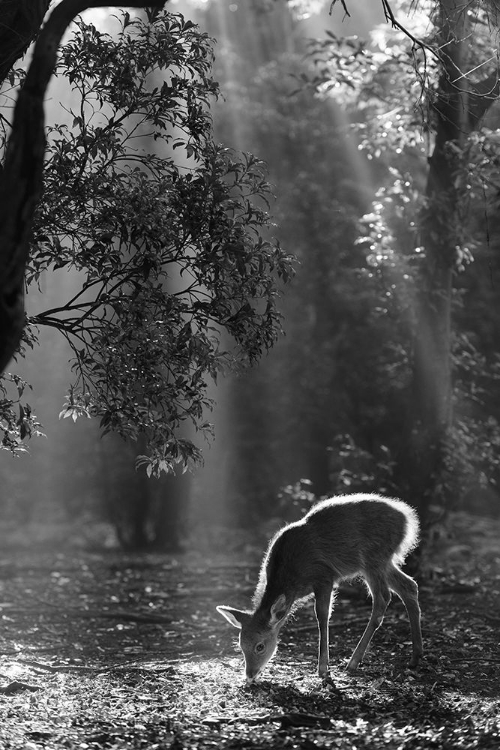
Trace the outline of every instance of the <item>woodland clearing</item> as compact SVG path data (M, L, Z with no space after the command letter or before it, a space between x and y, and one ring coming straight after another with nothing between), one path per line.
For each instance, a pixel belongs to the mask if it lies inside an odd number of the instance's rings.
M500 606L500 521L458 513L453 517L448 536L438 541L428 556L420 585L426 655L417 671L406 669L410 649L408 621L402 603L393 601L357 676L351 677L343 670L369 616L369 601L362 587L341 588L331 622L330 677L324 682L315 675L317 636L312 606L303 607L284 628L278 653L258 685L244 685L242 659L235 645L235 631L214 611L217 603L249 607L266 535L233 534L220 528L209 541L193 537L190 543L198 549L180 554L126 554L89 543L92 529L50 531L46 535L4 528L0 535L0 746L3 750L74 749L291 748L383 748L410 750L414 748L498 748L500 744L500 691L498 687Z

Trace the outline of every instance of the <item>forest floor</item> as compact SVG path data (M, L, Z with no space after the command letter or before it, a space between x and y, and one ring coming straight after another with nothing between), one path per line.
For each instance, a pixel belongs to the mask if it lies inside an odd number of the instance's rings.
M312 606L307 605L285 626L278 654L256 686L244 685L241 657L235 647L236 632L214 610L219 603L248 607L264 543L220 531L216 553L211 546L177 555L142 554L126 555L75 543L71 533L38 541L4 528L0 533L0 745L3 750L141 749L176 750L196 748L386 748L402 750L417 748L500 748L499 630L500 626L500 521L459 514L454 518L450 537L439 542L428 560L420 589L426 655L417 671L405 669L410 651L408 622L401 602L393 601L356 677L348 676L344 668L369 616L369 601L359 589L341 590L331 622L331 677L324 682L315 675L317 636Z

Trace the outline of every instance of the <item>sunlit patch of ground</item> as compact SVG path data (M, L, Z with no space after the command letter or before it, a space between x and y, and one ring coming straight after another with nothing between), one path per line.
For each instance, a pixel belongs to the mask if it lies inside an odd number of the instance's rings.
M487 749L498 739L498 700L481 701L478 697L437 687L418 674L402 672L396 682L383 670L354 678L333 670L332 679L324 682L303 667L275 664L261 683L246 687L241 678L241 664L238 659L224 658L182 662L171 668L155 662L104 673L55 672L50 674L35 666L19 667L15 675L26 687L0 700L0 740L2 747L31 749L48 747L163 748L234 747L290 747L305 748L354 746L395 748L440 747L474 747L479 735ZM2 667L2 676L17 665L6 662Z
M27 546L10 555L8 539L0 549L0 748L8 750L94 750L231 748L330 748L363 747L405 750L432 748L471 750L500 747L500 706L498 684L498 628L500 624L500 529L497 522L478 523L460 518L456 538L433 562L435 573L421 588L426 657L416 672L406 668L410 650L407 618L400 603L393 603L356 677L348 676L344 668L370 613L366 599L338 599L331 627L331 675L325 682L316 677L317 632L311 607L304 607L285 629L278 654L256 685L245 685L242 659L235 645L234 631L216 614L215 604L224 603L248 606L260 552L247 546L232 555L127 555Z

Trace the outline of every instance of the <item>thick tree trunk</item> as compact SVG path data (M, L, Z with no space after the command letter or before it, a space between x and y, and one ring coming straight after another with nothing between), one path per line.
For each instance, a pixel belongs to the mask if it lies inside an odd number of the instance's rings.
M456 264L456 249L461 243L461 213L462 190L467 167L463 162L463 147L498 94L499 83L496 72L478 84L472 85L466 75L471 34L470 21L466 8L456 0L441 0L439 10L441 72L433 114L435 121L435 143L429 166L426 190L426 206L421 217L421 244L424 250L417 297L413 357L412 401L409 412L408 428L399 466L401 483L407 487L407 495L419 510L424 523L428 520L430 501L444 512L455 499L447 497L443 480L446 469L446 442L452 422L451 325L454 268Z
M154 500L153 535L152 544L154 548L164 552L182 552L182 532L190 501L191 487L191 474L186 474L177 473L150 480L150 491Z
M182 549L181 538L189 504L191 487L190 474L175 473L158 478L148 477L143 467L136 470L135 461L137 455L145 452L146 444L142 436L137 443L125 442L115 434L108 434L102 440L101 447L103 498L103 515L114 527L117 539L123 549L136 551L152 549L171 552L177 552Z
M34 49L32 61L15 107L13 127L6 154L4 168L0 173L0 374L4 370L19 345L24 327L24 274L28 257L32 223L41 190L45 144L44 119L44 96L56 63L59 44L66 29L74 17L86 9L103 5L119 7L122 3L93 0L63 0L55 8L41 31ZM152 6L160 9L166 0L125 0L125 4L132 7ZM28 3L22 2L16 10L10 8L15 19L27 13ZM35 5L38 11L30 10L27 16L36 20L43 10L43 3L39 0ZM6 52L0 50L0 56L9 55L6 64L20 56L8 47ZM13 44L13 48L22 51L30 40L28 35L20 39L17 47ZM0 4L0 22L3 8L6 19L9 6L2 0ZM34 29L34 22L29 28Z
M40 29L44 16L48 9L51 0L0 0L0 83L4 82L16 62L23 56L31 42L35 39Z
M465 59L465 45L467 16L455 0L443 0L440 5L441 55L441 72L433 114L436 123L434 149L430 158L426 192L426 205L421 217L420 240L424 251L418 284L413 352L413 377L408 429L400 469L405 476L409 497L425 520L431 497L442 504L442 498L436 498L436 488L444 470L445 444L452 418L450 353L451 347L451 306L456 247L459 243L460 225L458 214L462 147L468 131L466 78L459 78Z

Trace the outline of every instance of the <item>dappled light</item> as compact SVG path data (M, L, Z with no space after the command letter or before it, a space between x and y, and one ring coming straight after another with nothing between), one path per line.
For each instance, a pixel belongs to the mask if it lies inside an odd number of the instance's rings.
M141 750L369 748L395 750L498 748L500 742L498 664L500 609L500 200L499 20L494 2L435 0L156 0L147 5L87 7L60 39L51 37L50 11L68 21L86 2L0 2L0 363L0 531L0 750Z
M495 611L498 523L472 523L464 516L452 526L456 543L436 545L431 560L437 572L447 565L447 575L422 588L423 629L426 654L418 670L407 670L407 622L402 603L392 602L364 662L354 677L345 671L348 658L365 624L369 608L365 590L346 587L339 592L331 628L331 667L327 680L316 675L316 629L312 604L300 609L282 631L279 652L254 685L245 684L243 664L232 633L215 611L215 604L229 600L245 605L251 593L261 549L257 543L230 554L132 555L88 551L59 543L57 552L2 537L0 675L0 741L19 749L30 742L38 746L65 747L64 743L132 747L137 744L182 742L184 746L228 747L245 742L251 747L279 746L289 738L300 747L312 742L327 747L336 742L369 742L376 748L404 742L416 747L430 741L473 745L479 735L493 744L498 737L498 694L496 686L496 629L486 620Z

